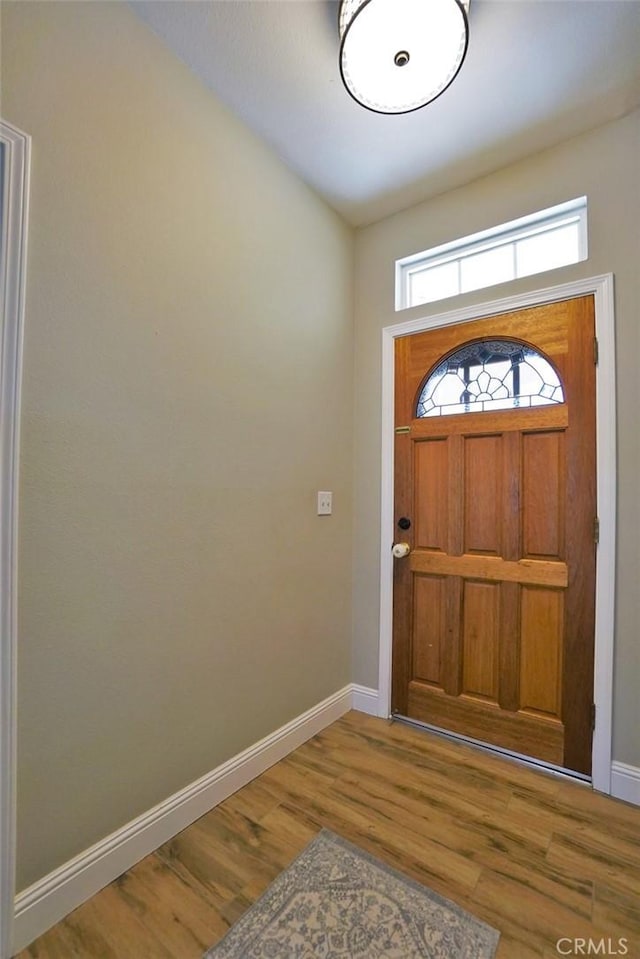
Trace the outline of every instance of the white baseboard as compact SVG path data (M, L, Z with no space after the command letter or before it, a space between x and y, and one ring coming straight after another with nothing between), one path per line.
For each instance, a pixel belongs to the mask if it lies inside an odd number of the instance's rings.
M614 761L611 768L611 795L616 798L621 799L640 806L640 768L623 763Z
M355 688L349 684L317 705L134 820L55 870L19 894L15 901L12 954L18 952L117 877L282 758L337 719L354 706Z
M372 688L363 686L358 684L352 684L353 704L352 709L374 716L378 716L378 691Z

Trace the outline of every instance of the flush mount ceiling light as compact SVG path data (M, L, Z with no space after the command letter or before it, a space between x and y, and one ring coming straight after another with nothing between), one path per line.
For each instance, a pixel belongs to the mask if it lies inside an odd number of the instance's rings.
M406 113L421 108L439 96L455 78L464 60L468 43L468 0L341 0L339 9L340 55L340 69L343 81L350 95L363 106L373 111L386 114Z

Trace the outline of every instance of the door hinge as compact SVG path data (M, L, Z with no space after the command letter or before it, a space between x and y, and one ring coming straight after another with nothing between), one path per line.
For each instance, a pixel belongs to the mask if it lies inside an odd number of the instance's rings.
M591 732L595 731L596 721L596 705L592 703L591 710Z
M395 431L396 434L406 434L410 433L412 427L408 426L402 426L400 427L396 427L394 431Z
M599 545L600 535L600 522L598 517L594 517L594 543Z
M594 364L598 366L599 358L599 343L597 337L594 337Z

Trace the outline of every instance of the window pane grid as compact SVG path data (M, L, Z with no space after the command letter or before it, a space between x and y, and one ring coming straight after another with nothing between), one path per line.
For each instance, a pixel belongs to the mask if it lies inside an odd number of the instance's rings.
M502 233L496 228L439 248L418 258L414 256L397 262L398 280L398 294L403 297L397 308L409 307L441 299L574 263L586 258L586 197L528 217L518 228L519 221L506 225Z

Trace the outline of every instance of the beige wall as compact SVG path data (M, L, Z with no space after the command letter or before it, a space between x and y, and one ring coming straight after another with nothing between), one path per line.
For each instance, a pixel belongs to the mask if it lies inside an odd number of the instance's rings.
M640 556L640 504L638 495L640 468L639 328L640 276L640 113L636 113L611 124L359 231L356 244L355 505L354 623L354 682L376 687L378 678L379 578L381 328L395 323L576 279L611 272L615 275L618 425L618 530L613 759L640 766L640 698L637 693L640 674ZM400 313L394 313L394 263L395 259L584 194L588 195L589 259L581 264Z
M350 682L351 623L350 504L352 435L352 233L333 212L215 100L123 3L2 3L2 116L34 137L24 368L20 526L18 890ZM315 491L334 490L334 516L315 516Z

